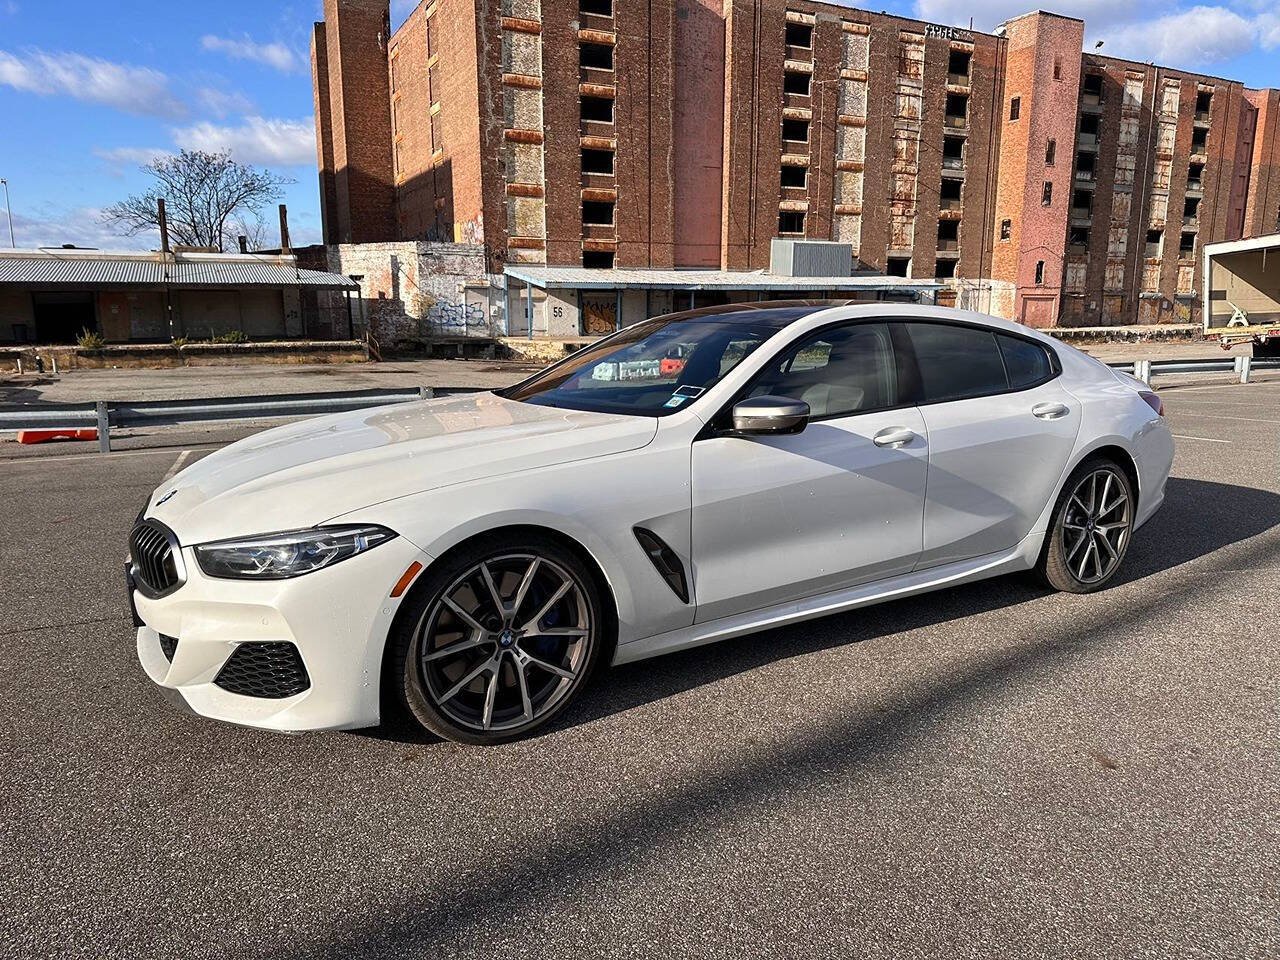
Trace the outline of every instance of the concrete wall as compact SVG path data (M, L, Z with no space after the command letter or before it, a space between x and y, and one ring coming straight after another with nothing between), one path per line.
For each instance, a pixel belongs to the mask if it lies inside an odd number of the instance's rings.
M0 290L0 340L12 341L16 340L25 341L33 340L36 334L31 294L24 290ZM14 327L25 327L25 336L19 336L23 331Z
M360 303L356 313L356 327L368 327L383 346L425 341L440 336L491 335L502 318L493 315L493 308L500 303L500 294L493 296L493 279L485 271L485 255L483 246L409 241L405 242L336 245L328 248L328 269L348 276L361 275Z

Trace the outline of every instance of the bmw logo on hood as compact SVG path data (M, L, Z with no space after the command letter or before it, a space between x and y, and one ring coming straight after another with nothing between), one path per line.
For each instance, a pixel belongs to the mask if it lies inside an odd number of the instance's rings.
M172 498L177 493L177 489L175 488L160 498L155 504L156 507L160 506Z

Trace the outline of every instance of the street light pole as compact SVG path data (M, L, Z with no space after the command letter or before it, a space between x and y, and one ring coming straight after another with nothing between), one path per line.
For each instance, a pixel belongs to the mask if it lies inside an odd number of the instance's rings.
M3 185L5 194L6 215L7 219L10 238L10 246L16 249L16 243L14 239L14 234L12 216L9 200L8 180L0 177L0 185Z

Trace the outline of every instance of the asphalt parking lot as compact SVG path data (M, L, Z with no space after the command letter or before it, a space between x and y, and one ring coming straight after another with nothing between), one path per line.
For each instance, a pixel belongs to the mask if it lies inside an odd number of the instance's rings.
M1163 390L1179 447L1166 505L1136 537L1117 585L1094 596L1053 595L1019 578L992 580L606 672L572 713L535 740L483 750L384 731L286 736L226 726L173 711L137 667L120 574L127 531L141 502L184 453L180 444L108 454L60 453L0 460L0 657L0 750L0 957L659 957L1280 956L1280 380L1178 386Z

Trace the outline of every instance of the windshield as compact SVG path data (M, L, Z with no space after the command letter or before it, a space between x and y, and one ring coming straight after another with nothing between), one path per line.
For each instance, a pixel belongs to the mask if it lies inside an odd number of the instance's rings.
M563 363L500 393L508 399L550 406L589 411L664 417L693 402L780 328L776 318L766 315L774 311L746 312L707 317L672 315L640 322L577 353Z

